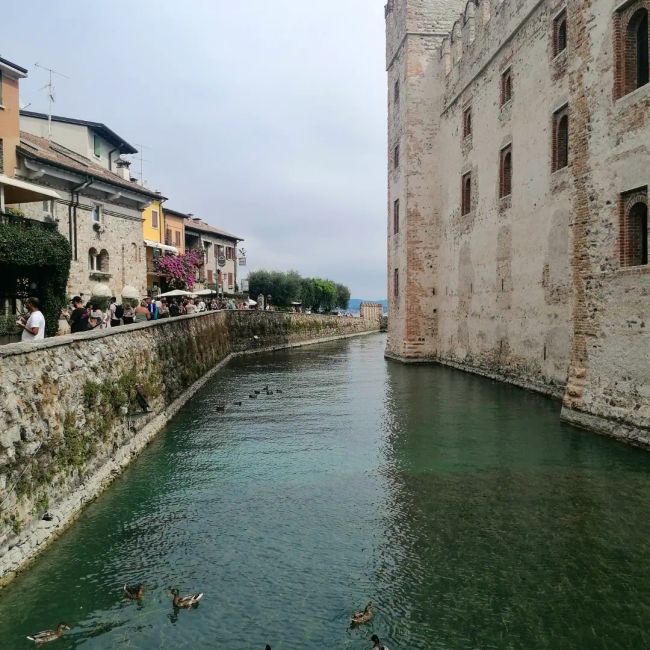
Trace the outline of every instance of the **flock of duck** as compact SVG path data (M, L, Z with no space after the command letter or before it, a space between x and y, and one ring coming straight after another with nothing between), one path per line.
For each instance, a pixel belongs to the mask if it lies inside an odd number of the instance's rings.
M175 611L182 609L191 609L197 607L203 596L202 592L184 596L180 596L178 589L170 587L169 594L172 599L172 605ZM71 629L69 625L63 622L52 630L45 630L27 637L37 645L41 645L61 638L65 632ZM364 609L354 612L350 619L351 626L355 627L369 623L374 617L372 602L369 602ZM145 585L141 583L133 586L125 584L123 588L124 597L134 601L140 602L144 599L145 591ZM384 648L374 634L370 639L376 643L375 648ZM267 644L265 650L272 650L271 646Z
M249 394L249 399L257 399L262 393L268 396L275 394L282 394L283 392L281 389L271 390L267 384L263 389L259 390L255 389L252 393ZM227 404L220 404L216 406L216 411L221 413L225 412ZM241 407L243 403L242 401L233 401L232 404L234 406Z
M169 594L172 599L172 605L176 611L180 609L191 609L197 607L203 596L203 592L181 596L178 589L169 588ZM71 629L68 624L61 622L54 630L45 630L27 637L31 641L41 645L61 638L65 632ZM369 602L364 609L354 612L350 618L350 627L355 627L369 623L374 617L372 602ZM131 585L125 584L123 588L124 597L139 602L144 599L145 591L144 584ZM267 384L263 389L254 391L248 395L250 399L256 399L260 394L270 395L283 393L282 389L271 390ZM384 649L376 635L372 635L371 640L375 644L375 648ZM221 404L216 407L217 412L225 412L226 404ZM242 401L232 401L233 406L242 406ZM267 644L265 650L272 650L271 646Z

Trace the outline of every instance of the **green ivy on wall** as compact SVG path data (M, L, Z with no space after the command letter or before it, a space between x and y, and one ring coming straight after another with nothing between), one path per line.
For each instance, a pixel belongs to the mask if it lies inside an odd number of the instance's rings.
M26 292L39 298L46 321L46 334L51 337L57 333L60 310L65 304L67 283L72 255L69 242L51 225L15 217L10 219L0 217L0 294L12 295L20 292L20 282L28 281ZM28 289L33 282L35 289Z

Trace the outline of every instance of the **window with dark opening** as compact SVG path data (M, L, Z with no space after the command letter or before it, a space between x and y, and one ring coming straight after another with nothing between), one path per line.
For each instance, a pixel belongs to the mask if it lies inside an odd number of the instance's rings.
M396 81L394 85L394 104L397 105L399 104L400 96L400 86L399 81Z
M393 159L394 165L394 169L397 169L399 166L399 157L400 153L399 149L399 145L396 145L394 149L394 155Z
M399 223L400 213L399 209L400 207L400 203L399 199L394 201L393 212L393 233L398 235L399 231Z
M622 266L643 266L648 265L648 238L647 187L621 194L620 209L620 260Z
M511 68L509 68L503 72L501 78L501 104L502 106L511 100L512 96L512 73Z
M567 25L566 10L560 13L554 20L554 56L556 56L567 48Z
M157 229L158 227L158 211L154 210L152 210L152 227Z
M101 141L99 137L100 136L94 135L93 142L94 150L94 154L97 158L101 156Z
M394 269L393 286L393 294L396 299L399 295L399 273L398 269Z
M508 197L512 191L512 148L510 144L501 151L500 160L500 178L499 191L500 198Z
M461 214L463 215L468 214L471 210L471 204L472 200L471 191L471 172L466 174L462 177L461 198Z
M463 115L463 138L465 138L472 134L472 111L470 106L464 110Z
M616 84L616 96L620 97L648 84L650 77L650 65L648 53L648 9L645 2L638 0L638 1L616 13L615 23L617 67Z
M553 119L553 139L552 170L556 171L568 166L569 136L569 126L568 109L565 107L555 113Z

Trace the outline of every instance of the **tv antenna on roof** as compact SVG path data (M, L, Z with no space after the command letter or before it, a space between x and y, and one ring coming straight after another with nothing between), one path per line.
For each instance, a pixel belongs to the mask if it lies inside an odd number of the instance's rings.
M48 112L48 141L51 141L51 128L52 110L52 106L55 101L55 87L53 83L52 74L57 75L70 80L70 77L51 68L35 63L35 67L41 68L49 73L49 82L40 89L43 90L47 89L49 103Z

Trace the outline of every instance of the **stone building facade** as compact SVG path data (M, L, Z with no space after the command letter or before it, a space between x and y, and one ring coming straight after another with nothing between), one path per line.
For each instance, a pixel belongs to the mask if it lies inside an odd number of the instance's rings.
M388 280L390 301L387 355L404 360L432 360L488 375L563 398L563 416L570 421L644 444L650 442L650 268L648 264L647 188L650 174L650 150L647 0L469 0L390 0L386 8L388 92Z
M109 170L98 161L92 160L55 141L23 131L17 151L18 166L17 176L57 192L59 198L36 203L15 205L29 218L55 222L59 230L71 243L73 255L68 284L68 295L81 294L85 300L89 300L96 284L108 284L112 294L119 297L126 286L135 288L141 296L146 293L146 257L143 236L143 210L150 202L159 199L159 195Z

